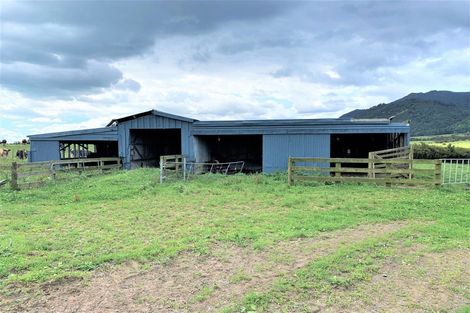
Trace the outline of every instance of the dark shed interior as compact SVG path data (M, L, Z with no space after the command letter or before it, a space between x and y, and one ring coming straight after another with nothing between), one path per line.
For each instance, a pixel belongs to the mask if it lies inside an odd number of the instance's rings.
M69 159L86 158L118 157L118 141L60 141L59 144L60 159L63 160Z
M363 133L361 134L332 134L330 139L331 155L332 158L368 158L368 154L369 152L393 148L405 146L405 138L404 134L396 133L389 134L385 133Z
M141 167L155 167L159 166L160 156L165 155L174 155L181 154L182 150L181 145L181 129L130 129L130 146L131 166L132 168Z
M196 144L196 161L199 162L220 162L218 163L244 161L245 162L244 171L247 172L262 172L262 146L263 144L262 135L204 135L202 136L195 136Z

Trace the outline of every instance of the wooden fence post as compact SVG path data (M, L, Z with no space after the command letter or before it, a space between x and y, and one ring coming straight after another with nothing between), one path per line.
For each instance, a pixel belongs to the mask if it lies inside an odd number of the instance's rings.
M49 169L51 178L55 180L56 178L56 173L54 169L53 161L51 161L49 165Z
M180 163L180 159L177 155L174 160L175 160L175 174L178 179L179 176L179 171Z
M441 176L442 160L436 160L435 167L434 180L435 178L434 184L436 187L440 186L442 182L441 181Z
M386 163L385 169L386 167L387 173L385 175L388 179L385 184L386 187L391 187L392 185L392 173L391 171L393 167L392 167L390 163ZM375 174L374 177L375 179Z
M160 184L164 183L163 182L164 176L164 160L163 156L160 156Z
M11 188L14 190L19 190L18 181L18 165L16 162L12 162L11 171Z
M288 160L288 185L290 186L292 183L292 168L293 162L291 157L289 157Z
M340 162L336 162L335 165L335 170L336 168L335 175L333 176L337 177L341 177L341 164ZM339 181L336 181L336 183L341 183L341 180L337 180Z

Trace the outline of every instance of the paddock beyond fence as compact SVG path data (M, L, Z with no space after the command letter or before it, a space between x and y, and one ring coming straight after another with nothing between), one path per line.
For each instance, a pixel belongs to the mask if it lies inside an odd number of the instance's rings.
M76 173L80 174L84 172L91 174L98 174L104 171L114 169L118 169L122 168L122 163L120 158L95 158L93 159L80 159L27 163L18 163L14 162L8 166L2 165L1 172L4 177L1 179L10 181L10 185L12 189L17 190L41 186L46 182L52 180L59 180L69 178L68 173ZM9 170L6 170L7 166Z
M386 159L346 158L322 158L290 157L288 163L288 181L289 185L299 181L339 182L366 182L385 185L436 186L441 185L441 160ZM379 168L375 167L378 163L382 166Z

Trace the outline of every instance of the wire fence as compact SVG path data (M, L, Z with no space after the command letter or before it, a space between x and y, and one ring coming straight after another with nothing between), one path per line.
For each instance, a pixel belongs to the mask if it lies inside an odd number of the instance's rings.
M470 184L470 159L441 159L442 163L442 172L441 176L443 185L448 184Z

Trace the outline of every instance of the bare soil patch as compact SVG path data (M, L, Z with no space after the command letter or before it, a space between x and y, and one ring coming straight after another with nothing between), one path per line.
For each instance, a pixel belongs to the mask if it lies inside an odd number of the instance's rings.
M423 252L421 247L415 247L399 249L394 257L387 259L380 271L369 281L356 286L351 290L336 290L334 294L324 296L316 299L312 299L308 302L294 301L290 305L289 312L323 312L327 313L348 312L450 312L470 304L470 250L455 250L438 253Z
M25 293L17 293L1 300L0 311L21 312L161 312L213 312L239 300L248 292L267 290L277 277L290 274L313 260L333 252L342 246L368 238L396 231L407 224L402 222L387 224L363 225L353 229L349 229L322 234L314 238L304 238L288 241L279 242L268 249L256 250L229 245L218 245L212 248L210 256L202 256L191 253L183 253L167 264L157 264L146 270L142 270L142 265L135 262L128 262L122 265L98 270L89 279L41 286ZM378 277L374 282L380 288L381 281Z

